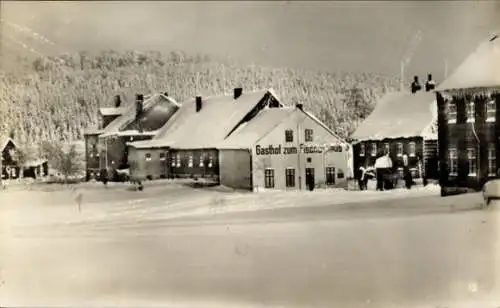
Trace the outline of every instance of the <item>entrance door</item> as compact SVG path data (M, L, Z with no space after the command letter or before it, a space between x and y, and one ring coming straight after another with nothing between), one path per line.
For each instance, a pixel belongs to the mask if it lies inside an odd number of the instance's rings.
M314 189L315 181L314 168L306 168L305 170L306 182L306 186L309 190L313 190Z

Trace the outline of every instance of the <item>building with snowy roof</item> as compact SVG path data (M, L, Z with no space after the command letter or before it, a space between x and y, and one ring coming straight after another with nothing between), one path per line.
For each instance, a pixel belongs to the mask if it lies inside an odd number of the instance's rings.
M498 33L481 43L474 52L469 55L444 82L436 88L436 96L438 108L440 183L442 196L450 194L455 191L469 188L479 190L488 179L497 178L498 174L499 145L500 133L498 104L500 100L500 38Z
M177 102L166 93L157 93L145 96L141 94L136 95L136 99L135 103L125 107L121 106L121 99L119 95L115 96L115 107L104 107L99 109L99 128L90 128L85 131L85 154L87 179L98 178L101 171L105 169L109 171L124 169L128 169L127 152L126 142L137 140L148 140L153 138L157 132L172 116L180 107Z
M134 179L153 179L161 176L173 178L204 178L229 187L253 190L262 188L275 189L298 189L306 187L306 172L317 185L327 183L332 186L343 182L349 175L348 144L333 133L315 117L302 109L301 105L297 108L285 107L278 99L272 89L245 93L242 88L235 88L233 95L206 97L198 96L183 103L180 109L152 140L129 143L130 176Z
M403 157L408 156L408 165L413 176L417 178L422 177L438 180L437 164L438 160L437 145L437 109L435 99L435 94L431 91L419 91L415 93L407 92L388 93L380 100L373 111L359 126L351 136L354 141L354 167L356 171L361 167L367 168L374 165L376 159L388 152L393 162L393 172L398 172L401 177L403 176ZM419 160L422 165L419 167Z

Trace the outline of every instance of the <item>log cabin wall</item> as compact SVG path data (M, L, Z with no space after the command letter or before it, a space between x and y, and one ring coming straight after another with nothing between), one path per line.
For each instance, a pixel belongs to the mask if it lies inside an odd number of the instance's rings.
M418 158L422 158L422 164L424 163L423 159L424 155L424 142L422 137L413 137L409 138L385 139L379 140L361 141L354 146L354 159L355 175L361 166L366 167L373 166L376 159L382 155L387 147L389 148L390 156L393 163L393 171L396 172L403 167L403 158L402 154L405 153L408 155L408 162L410 169L418 170ZM420 177L414 170L413 172L414 176ZM413 142L415 150L412 151L412 144Z
M465 94L454 95L450 99L446 99L441 93L437 93L438 109L438 134L440 173L440 184L442 188L442 194L446 195L448 190L459 188L470 188L476 190L480 190L485 182L489 179L497 177L493 169L497 169L500 149L498 140L500 136L498 120L500 111L495 107L495 119L487 119L487 103L493 99L498 107L500 94L496 92L490 97L478 91ZM474 102L474 121L468 120L468 110L470 102ZM494 163L490 160L490 148L494 148ZM456 108L456 116L452 111ZM453 169L456 162L456 170ZM472 164L476 165L475 169Z

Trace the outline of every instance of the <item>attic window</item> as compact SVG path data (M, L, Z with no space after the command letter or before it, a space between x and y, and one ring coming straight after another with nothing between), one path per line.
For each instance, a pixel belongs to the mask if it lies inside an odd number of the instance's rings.
M495 100L492 100L486 103L486 122L495 122L496 114L496 104Z
M469 102L467 105L467 123L474 123L475 121L475 103L473 102Z
M151 159L151 153L146 153L145 155L145 159L146 161L150 161Z
M285 130L285 142L293 142L293 130Z
M455 103L451 102L449 102L447 108L448 123L456 123L457 117L457 108Z
M159 160L161 161L165 161L165 152L161 152L159 155Z

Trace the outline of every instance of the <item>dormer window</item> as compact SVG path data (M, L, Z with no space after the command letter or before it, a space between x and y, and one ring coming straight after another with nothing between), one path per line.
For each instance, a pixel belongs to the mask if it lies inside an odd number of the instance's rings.
M474 102L470 102L466 105L467 117L467 122L470 123L474 123L475 121L475 104Z
M491 100L486 103L486 122L495 122L496 118L496 102L495 100Z
M457 108L455 103L453 102L448 102L447 109L448 124L449 123L456 123L457 117Z

